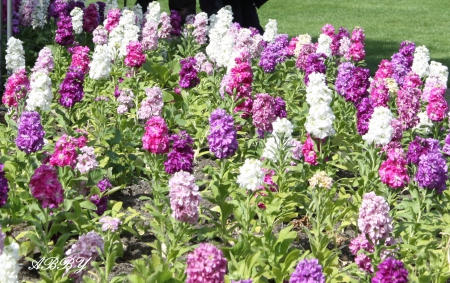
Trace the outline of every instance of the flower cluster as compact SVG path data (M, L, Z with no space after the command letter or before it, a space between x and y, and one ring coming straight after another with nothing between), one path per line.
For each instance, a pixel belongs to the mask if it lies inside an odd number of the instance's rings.
M154 116L161 116L163 105L164 107L162 92L160 88L156 86L151 88L146 88L145 91L147 98L143 101L142 102L137 114L138 114L139 119L147 120Z
M102 224L102 230L105 231L109 231L114 232L118 230L120 224L122 223L120 219L118 218L114 218L110 216L103 216L99 221L100 224Z
M274 71L277 64L284 62L287 58L288 54L288 34L278 34L273 42L268 43L262 52L260 57L259 66L263 68L266 73L269 73Z
M420 78L423 78L429 75L429 65L430 57L429 50L424 46L420 46L415 49L413 62L411 68L412 71L419 75Z
M69 67L68 72L67 70L66 76L60 85L59 92L61 96L59 101L62 106L69 108L73 107L75 103L79 102L83 99L84 95L83 87L84 79L84 74L81 68L75 67Z
M212 15L210 19L210 25L208 29L209 43L206 48L206 52L209 58L214 62L216 62L219 67L226 66L231 56L227 57L224 56L224 52L223 39L226 35L232 23L233 18L231 8L231 6L225 6L224 8L220 9L216 15Z
M385 145L389 143L392 139L393 129L391 123L391 121L393 118L392 112L388 108L384 107L375 107L369 122L368 128L368 132L361 137L368 143L373 143L381 145Z
M400 44L400 48L399 52L394 54L391 59L393 71L392 78L394 78L400 87L403 85L404 78L411 70L412 65L414 57L415 45L413 42L405 41Z
M373 253L375 249L374 250L374 245L370 242L369 241L364 234L360 234L355 238L352 239L350 243L349 248L351 252L355 257L355 262L361 270L363 270L370 273L373 273L373 268L371 264L371 258L367 256L365 252L360 252L360 250L362 250L368 253Z
M262 170L262 162L255 159L247 158L244 163L239 170L240 174L238 175L237 182L239 185L239 187L249 190L254 191L258 190L263 183L264 177L264 173Z
M445 98L446 92L446 87L437 86L432 88L429 93L427 99L428 97L428 103L426 109L427 114L430 120L436 122L442 122L447 115L448 107L447 102Z
M378 266L377 271L372 279L371 283L408 283L408 273L407 269L405 269L402 261L390 257L381 262Z
M97 210L94 212L98 215L103 215L103 214L107 209L108 195L105 195L101 197L97 194L90 196L90 200L95 206L96 204ZM112 188L112 186L110 182L107 178L104 178L97 183L97 186L102 194L104 192L108 189Z
M8 79L6 83L5 90L3 94L2 102L9 107L18 107L19 103L26 95L30 89L30 83L26 74L26 69L17 69Z
M202 282L215 283L219 283L224 282L224 277L226 273L227 269L227 261L222 252L211 244L205 243L201 243L192 253L188 254L187 259L187 267L185 272L187 275L186 283L197 283Z
M317 159L317 155L314 149L314 142L310 136L309 132L308 134L307 132L307 138L303 145L302 149L302 153L305 159L305 162L309 163L311 165L318 165Z
M426 152L420 155L417 169L417 173L415 179L420 187L428 189L435 189L440 195L446 188L446 182L448 178L448 168L444 157L440 150L439 146L437 145L436 148L430 149ZM438 144L436 140L435 144Z
M38 151L42 149L44 145L44 138L45 132L41 123L41 118L38 112L23 112L18 124L18 135L15 141L18 148L28 154Z
M359 67L355 67L352 63L348 62L343 62L338 68L338 73L336 78L335 87L337 92L347 100L345 101L350 101L356 104L364 97L368 96L369 80L370 74L368 69L363 68Z
M168 128L163 118L157 116L153 116L148 120L146 124L145 133L142 139L144 149L152 153L157 154L167 153L169 150L169 141Z
M49 73L53 71L54 67L54 61L51 49L47 47L43 47L40 51L38 57L34 66L32 70L34 72L43 72L48 74Z
M134 95L131 89L129 89L125 88L127 89L123 89L120 91L120 95L117 98L117 102L119 102L119 105L117 109L117 113L120 114L124 114L128 112L129 108L135 107L134 106L134 101L133 103L134 97Z
M76 151L77 147L84 147L86 142L84 137L80 137L79 139L64 134L55 144L55 148L54 152L51 156L49 161L52 166L58 166L62 167L66 166L70 166L74 168L76 164L77 153Z
M436 78L442 85L446 86L447 84L449 72L448 71L448 67L439 62L432 61L430 62L429 71L429 77L426 79L431 78Z
M359 212L358 225L360 232L366 235L370 239L372 243L376 244L380 243L380 240L389 240L393 227L391 223L392 219L389 215L389 205L383 197L376 195L373 191L368 193L364 194L361 206Z
M320 73L325 74L326 72L326 67L325 63L326 55L322 53L311 53L313 54L309 54L306 60L306 65L304 81L307 86L309 82L309 75L313 73Z
M102 45L107 44L108 40L108 31L101 25L99 25L93 32L93 42L97 45Z
M160 18L161 10L159 2L155 1L149 3L147 10L146 20L148 21L152 21L156 23L158 23L160 22Z
M169 15L165 12L162 12L160 18L161 22L161 26L159 32L158 30L158 34L159 38L166 39L170 37L170 32L171 34L172 27L170 23L170 19Z
M278 28L277 21L273 19L269 19L269 21L266 25L265 27L265 31L263 35L263 40L267 42L273 42L275 39L278 33Z
M72 53L72 58L71 65L69 66L78 68L82 71L83 75L86 74L89 70L89 63L90 65L89 56L89 51L90 51L89 47L85 46L77 46L75 47L69 48L69 52Z
M290 278L289 283L307 283L312 282L321 283L325 283L325 277L322 270L322 267L317 259L314 258L310 260L306 259L299 262L296 267L295 271L292 273Z
M276 102L273 97L266 93L260 93L255 95L256 97L253 103L252 114L253 124L259 131L266 132L272 132L272 123L276 120L277 116L276 109Z
M109 77L111 69L111 55L110 50L107 45L96 45L94 51L91 63L89 65L89 77L94 80L105 79Z
M208 137L207 137L210 150L217 158L221 159L230 157L238 150L237 133L234 125L234 121L231 115L227 114L225 110L221 109L215 109L211 114L209 119L210 125L210 129Z
M194 57L194 58L196 61L196 65L195 67L198 72L204 72L208 75L210 76L213 75L214 69L212 64L208 61L206 55L202 52L198 52Z
M180 61L181 65L181 69L179 75L180 75L180 79L179 83L181 88L191 88L197 86L200 82L200 80L197 75L198 75L198 71L195 67L196 63L196 59L192 57L187 57L189 58L183 59Z
M121 14L120 9L115 8L108 11L107 18L105 21L105 29L109 32L110 32L116 27L119 25L120 18Z
M369 97L364 97L356 104L357 110L356 116L357 118L357 130L360 135L364 135L368 132L369 128L369 122L372 116L374 109L371 101Z
M335 131L333 127L333 122L335 118L334 114L330 106L332 99L332 91L326 86L326 75L319 73L311 73L309 76L309 83L306 89L306 102L310 105L309 112L305 125L306 131L314 137L322 139L335 134Z
M388 150L387 155L388 159L382 163L379 169L379 173L381 181L385 184L392 188L397 189L404 188L408 184L410 180L408 174L406 157L404 152L401 147L396 147Z
M194 26L193 37L194 35L195 41L199 44L204 44L207 42L206 33L207 33L208 15L204 12L202 12L195 15L195 18L193 26Z
M53 167L44 164L36 169L30 180L29 184L31 193L33 197L40 201L43 208L56 208L63 202L64 198L64 192L62 187L58 179L57 170Z
M92 3L85 9L84 13L83 24L83 29L88 33L93 33L93 31L97 28L100 23L100 16L98 10L98 6L96 3Z
M143 49L141 43L137 41L130 41L126 48L127 52L126 57L124 61L125 65L131 68L135 68L133 67L140 68L144 64L146 60L146 56L143 52Z
M25 60L23 46L23 42L20 40L13 37L12 37L8 40L5 59L6 67L6 69L11 71L14 72L18 69L25 69Z
M118 50L118 55L121 59L127 55L127 48L128 44L132 41L138 41L139 27L135 24L136 16L134 12L130 10L124 10L122 16L120 17L119 24L114 28L110 32L108 45L110 49L111 53L115 54L116 50ZM105 28L107 28L105 24Z
M357 27L353 30L351 40L351 44L348 51L346 59L349 60L353 60L354 62L358 62L364 60L365 56L364 43L365 36L363 28Z
M142 30L142 38L141 42L143 51L152 50L156 50L158 46L158 31L157 33L158 27L158 23L154 21L150 20L147 20L144 25L144 26Z
M4 164L1 164L0 162L0 208L4 206L6 203L7 202L9 189L8 184L8 180L5 175L4 168ZM0 255L1 253L1 249L2 247L0 245ZM0 236L0 244L2 243L1 238ZM1 233L1 225L0 227L0 235Z
M70 14L72 21L73 31L74 29L75 34L80 34L83 30L83 11L81 8L77 7L75 7L70 13Z
M66 13L60 13L59 16L59 20L57 23L58 30L57 28L55 39L55 42L63 46L68 46L73 44L74 42L74 36L73 31L72 20L70 16Z
M81 153L77 158L77 162L76 167L80 172L82 174L86 173L94 169L98 166L98 161L97 163L96 158L93 147L85 146L81 148L80 149Z
M332 55L331 45L333 40L331 36L323 33L319 36L318 41L316 53L321 53L325 54L326 57L331 57ZM333 29L333 35L334 33L334 27Z
M171 35L174 36L180 36L181 34L181 17L177 11L175 10L171 10L170 19L170 24L172 28L170 32Z
M419 87L422 84L418 75L412 72L411 72L402 79L404 83L402 87L398 92L397 101L396 101L398 109L399 119L403 124L403 130L410 129L418 125L420 119L417 115L420 111L420 107L421 91Z
M199 187L195 184L195 177L189 173L184 171L177 172L170 178L169 183L170 190L169 195L172 212L172 217L179 221L189 223L193 225L197 223L199 215L198 209L201 198L199 191Z
M327 175L327 173L323 171L318 171L320 172L317 172L308 180L311 188L315 188L316 186L320 188L322 188L331 189L331 188L333 184L333 179Z
M26 109L29 111L35 111L38 107L44 111L50 111L50 105L53 98L52 87L51 79L47 73L40 71L35 72L31 75L30 90L26 103L27 104Z
M307 61L310 54L314 54L316 50L316 45L312 43L307 43L300 45L302 47L298 48L298 56L296 62L296 67L304 71L305 71L308 66L308 65Z
M18 276L20 269L19 263L18 262L20 258L19 253L19 244L13 242L8 246L4 248L2 253L0 253L0 282L11 283L15 282L19 282L18 280Z
M173 174L179 171L185 171L191 173L193 172L193 166L194 152L192 146L194 141L190 135L184 131L180 131L179 134L173 134L170 138L173 143L172 148L167 157L167 160L164 162L165 170L168 174Z
M65 252L66 258L63 263L68 265L77 270L70 273L69 278L71 278L77 283L82 282L82 278L87 272L89 267L92 260L96 260L99 255L98 248L103 253L104 246L104 242L100 235L92 231L87 233L80 236L77 242L72 245L70 249ZM79 267L88 267L82 269ZM67 269L65 274L69 273ZM76 264L75 266L72 264Z
M309 44L311 44L311 40L312 40L311 36L308 34L303 34L296 37L297 41L296 42L295 49L293 53L293 55L297 58L299 57L300 53L300 51L304 45Z

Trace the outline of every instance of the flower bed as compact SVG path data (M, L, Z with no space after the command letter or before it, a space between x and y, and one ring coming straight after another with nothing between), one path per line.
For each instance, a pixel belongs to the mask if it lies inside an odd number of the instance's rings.
M263 35L233 23L229 6L209 18L205 13L189 16L183 27L178 13L161 13L158 1L150 4L145 15L139 6L120 10L113 2L87 4L73 1L36 2L24 0L15 7L15 36L7 42L6 69L10 71L2 103L9 108L0 129L0 252L0 282L34 281L51 282L380 282L445 282L450 276L447 257L449 251L448 158L450 154L446 94L448 68L430 59L428 49L405 40L391 59L382 60L373 78L365 67L364 29L357 27L351 31L325 24L315 44L307 33L290 39L284 34L278 34L276 21L270 20Z

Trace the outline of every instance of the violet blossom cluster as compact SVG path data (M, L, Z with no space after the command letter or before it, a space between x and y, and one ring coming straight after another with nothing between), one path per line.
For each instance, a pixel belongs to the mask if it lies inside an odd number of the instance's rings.
M309 75L313 73L317 73L326 74L326 64L325 66L326 55L323 53L312 53L311 55L310 53L306 59L306 64L304 80L305 84L308 85L309 81Z
M385 184L391 188L395 189L399 189L403 188L408 185L410 180L408 172L406 157L404 150L400 147L395 147L388 150L387 155L388 158L381 165L379 169L379 173L381 181Z
M127 52L126 57L124 61L125 65L131 68L140 68L144 64L146 60L146 56L143 52L143 48L140 42L138 41L130 41L126 47Z
M63 106L69 108L73 107L75 103L79 102L83 99L84 95L83 85L84 81L84 74L81 68L75 67L69 67L68 72L67 70L66 76L62 82L59 89L60 97L59 103Z
M76 243L73 244L70 249L65 252L66 257L64 261L64 265L68 265L76 271L70 272L69 277L77 283L83 282L83 276L87 274L88 271L91 267L91 261L95 261L99 255L99 250L103 253L104 246L104 242L101 236L93 231L81 235ZM65 276L69 273L70 269L66 269Z
M446 188L446 182L448 178L448 167L446 163L446 160L440 150L437 140L428 139L434 146L425 151L421 154L419 156L417 171L415 178L419 186L431 190L436 190L440 195ZM411 144L409 149L411 150Z
M200 83L200 79L198 77L198 72L195 66L197 62L195 58L193 57L190 57L183 59L180 61L181 65L181 69L179 74L180 76L179 84L181 88L188 89L186 88L191 88L196 86Z
M97 1L96 3L98 7L99 19L99 24L102 24L104 22L105 18L105 13L106 3L101 1Z
M208 15L204 12L202 12L195 15L195 19L193 24L194 28L193 35L195 39L195 41L199 44L205 44L207 41L207 36L206 38L208 21Z
M374 245L367 239L365 234L359 234L357 237L352 239L350 243L349 248L350 252L355 256L354 260L357 265L360 269L369 273L373 273L372 260L366 253L373 253L375 250ZM366 252L360 252L361 250Z
M102 224L102 231L109 231L114 232L118 230L119 229L119 225L122 223L120 219L118 218L114 218L110 216L103 216L99 221L100 224Z
M195 61L196 59L196 64L195 68L197 71L198 72L204 72L208 75L210 76L213 75L214 69L212 63L208 61L207 57L206 56L203 52L198 52L194 57Z
M368 69L363 68L354 66L351 62L343 62L338 68L338 73L336 78L335 87L336 91L348 101L350 101L355 104L356 104L364 97L368 96L369 80L370 74Z
M7 80L4 94L3 92L2 103L9 107L13 107L17 108L19 106L19 102L25 97L30 89L30 83L26 73L26 69L17 69Z
M130 107L131 108L134 107L134 97L135 97L131 89L122 89L120 92L120 94L117 98L117 102L119 102L119 105L117 109L117 113L120 114L124 114L128 112Z
M373 283L408 283L408 272L401 260L397 260L391 257L388 257L377 266L377 271L371 281Z
M332 55L335 56L340 56L344 57L349 55L348 54L351 44L350 36L349 32L346 28L340 27L338 33L333 36L332 37L332 42L330 47L332 51Z
M400 87L402 87L405 76L410 73L413 62L414 57L415 45L413 42L405 41L400 44L400 48L399 52L394 54L391 58L392 58L391 62L392 62L393 71L392 78L394 78Z
M260 57L259 66L263 68L266 73L270 73L274 71L277 64L284 62L287 58L288 54L288 34L278 34L273 42L268 43L262 52Z
M69 13L70 13L69 8L67 3L63 1L57 1L57 14L58 20L57 25L58 29L57 29L55 38L55 42L63 46L68 46L74 44L74 32L72 24L72 20Z
M170 36L172 29L172 27L170 23L170 17L166 12L162 12L160 18L161 24L160 28L158 32L158 37L164 39L168 39Z
M377 196L374 192L370 192L363 195L362 203L359 211L358 226L361 233L366 235L370 239L373 244L379 244L381 240L385 241L389 241L393 230L392 219L389 215L389 205L383 197Z
M38 112L28 112L24 111L21 116L18 125L18 135L15 141L18 148L28 154L39 151L43 148L44 144L44 140L45 132L43 127L41 123L41 118Z
M6 204L8 197L9 188L8 184L8 180L5 175L6 174L4 170L4 164L0 163L0 208L4 206ZM1 225L0 227L0 237L1 235ZM0 240L0 244L2 244L1 238ZM0 247L0 253L2 250L0 245Z
M172 147L170 151L167 156L167 160L164 162L165 170L168 174L173 174L180 171L185 171L191 173L193 172L193 166L194 152L192 148L194 142L192 138L186 131L181 131L177 134L171 135L170 139L172 142Z
M158 46L158 23L154 21L150 20L147 20L144 25L143 29L142 30L142 38L141 42L143 51L152 50L156 50Z
M325 283L325 277L322 270L322 267L317 259L314 258L309 260L305 259L299 262L296 267L295 271L292 273L290 278L289 283L308 283L312 282L321 283Z
M147 120L154 116L161 116L163 105L164 107L162 92L160 88L156 86L154 87L145 89L145 92L147 96L145 100L143 101L142 102L137 114L138 114L139 119Z
M169 185L170 189L169 193L170 203L172 211L172 217L181 222L185 222L189 223L193 225L197 223L199 216L199 203L201 199L201 196L199 192L199 188L195 182L195 177L189 173L184 171L179 171L174 174L169 180Z
M158 154L167 153L169 150L169 139L168 128L163 118L158 116L153 116L146 122L145 133L142 139L144 149L154 154Z
M64 134L55 144L55 148L54 152L50 157L49 163L53 166L58 166L62 167L66 166L70 166L74 168L76 164L77 152L76 150L78 147L82 147L86 145L86 141L84 137L76 138Z
M266 93L260 93L256 95L253 103L252 114L252 120L253 124L257 129L263 133L266 132L272 132L272 123L276 120L277 116L276 110L276 102L274 98Z
M185 272L187 275L186 283L220 283L224 282L224 277L227 271L227 261L223 254L224 253L213 245L208 243L201 243L193 252L188 254L187 259L187 266Z
M397 98L398 116L399 120L403 122L403 130L407 130L417 126L420 120L417 114L420 112L421 94L420 86L422 83L419 76L412 71L403 78L403 84L402 88L398 92Z
M97 28L100 23L100 16L98 10L98 6L96 3L92 3L84 10L83 25L83 30L87 32L87 33L91 33Z
M348 51L346 59L349 60L353 60L351 61L358 62L364 60L365 56L364 42L365 38L364 30L363 29L359 27L355 27L355 28L352 33L351 40L351 44Z
M51 49L47 47L43 47L40 51L38 57L34 66L32 70L34 72L43 72L48 74L49 73L53 71L54 67L54 61Z
M237 133L234 125L234 121L232 116L228 114L225 110L218 108L212 112L209 119L210 125L210 129L209 134L207 138L210 150L217 158L221 159L230 157L238 150Z
M48 165L43 164L36 169L31 178L29 183L30 189L32 196L38 200L41 204L43 208L56 208L63 202L64 198L64 192L60 182L59 182L56 168Z
M107 207L108 199L108 195L105 195L101 196L97 194L95 194L91 196L89 200L95 205L96 205L97 209L95 212L98 215L103 215L106 210L107 210L108 206ZM104 178L97 183L97 184L98 189L99 187L100 193L104 193L107 189L113 188L110 182L107 178Z
M301 70L306 71L307 65L308 67L307 60L310 54L312 54L316 53L316 45L312 43L305 43L299 48L298 55L295 66Z
M177 11L175 10L171 10L170 19L170 24L172 28L170 32L171 35L174 36L180 36L181 34L181 17Z

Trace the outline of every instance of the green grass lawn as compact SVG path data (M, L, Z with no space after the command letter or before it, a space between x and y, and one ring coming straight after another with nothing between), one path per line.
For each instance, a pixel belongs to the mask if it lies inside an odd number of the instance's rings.
M263 27L271 19L277 19L279 33L287 33L291 37L301 34L307 33L311 35L315 41L320 34L322 26L327 23L331 24L337 29L342 26L348 28L351 32L355 26L360 26L365 30L366 38L366 61L373 75L381 59L390 59L393 53L397 52L401 41L408 40L415 42L417 46L424 45L430 50L431 60L442 62L445 66L450 66L450 12L448 0L401 0L397 1L383 0L374 1L346 0L269 0L259 11L260 20ZM162 10L168 11L168 0L160 1ZM135 0L128 0L128 5L133 4Z

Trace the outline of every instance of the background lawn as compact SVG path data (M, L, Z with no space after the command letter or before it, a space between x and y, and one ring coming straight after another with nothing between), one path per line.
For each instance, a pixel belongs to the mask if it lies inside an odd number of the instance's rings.
M393 53L397 52L401 41L410 40L416 43L416 46L425 45L430 51L431 60L442 62L445 66L450 66L450 15L449 2L445 0L400 0L396 1L384 0L373 1L345 0L270 0L258 11L263 28L270 18L277 20L279 33L287 33L291 37L306 33L310 34L315 42L320 34L322 26L327 23L331 24L337 29L342 26L348 28L351 32L355 26L360 26L365 30L366 38L366 61L373 75L381 59L390 59ZM168 0L161 0L161 9L168 12ZM127 5L133 5L135 0L128 0Z

